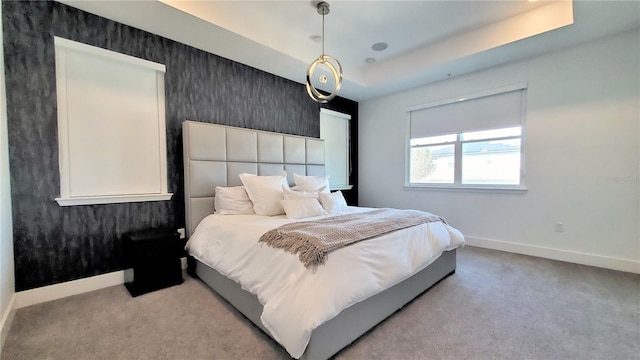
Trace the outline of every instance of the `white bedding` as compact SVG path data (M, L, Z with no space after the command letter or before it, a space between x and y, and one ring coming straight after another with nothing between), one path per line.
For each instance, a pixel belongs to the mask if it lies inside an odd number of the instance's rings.
M443 251L453 249L465 243L461 232L452 227L439 222L420 225L369 240L363 241L329 253L327 263L314 272L304 267L296 255L258 243L260 236L269 230L290 222L299 221L280 216L271 217L254 215L214 215L207 216L199 225L187 244L190 255L240 284L244 290L254 293L264 308L261 320L277 342L283 345L292 357L299 358L304 352L313 330L345 309L400 282L421 270L439 257ZM347 212L372 210L367 208L348 207ZM305 220L323 218L319 216Z

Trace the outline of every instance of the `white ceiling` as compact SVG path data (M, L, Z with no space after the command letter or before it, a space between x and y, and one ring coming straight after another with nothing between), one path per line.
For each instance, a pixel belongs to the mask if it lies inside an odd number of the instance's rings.
M344 71L344 81L339 95L358 101L365 100L481 69L569 46L640 26L640 1L528 1L524 0L498 1L348 1L331 0L331 13L325 16L325 52L339 59ZM64 3L95 14L166 37L300 83L304 82L308 65L321 54L321 44L311 36L322 34L322 17L316 12L315 1L194 1L190 0L92 1L58 0ZM386 42L389 46L386 51L376 52L370 46L377 42ZM377 62L368 65L364 60L373 56Z

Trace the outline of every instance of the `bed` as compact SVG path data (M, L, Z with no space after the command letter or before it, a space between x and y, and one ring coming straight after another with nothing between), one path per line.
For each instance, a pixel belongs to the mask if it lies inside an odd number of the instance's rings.
M187 233L190 241L203 242L205 230L217 228L218 232L232 235L218 237L217 241L221 242L228 238L234 238L231 228L241 228L255 220L266 222L263 226L274 226L291 222L281 217L268 218L254 215L231 216L214 214L215 186L228 187L242 185L239 175L245 173L267 176L273 176L286 172L287 183L294 184L294 173L306 176L324 176L324 143L319 139L188 121L183 122L183 149L185 180L185 208ZM329 315L320 314L317 319L326 319L312 327L306 340L302 339L303 346L295 342L295 346L275 328L273 318L283 310L271 302L265 302L265 295L245 283L241 286L232 271L218 266L220 262L242 262L231 253L219 254L217 262L205 259L206 248L191 246L190 271L231 304L264 332L282 345L294 358L313 359L325 359L332 356L433 285L455 272L456 264L456 247L464 243L462 236L456 229L458 239L447 246L442 246L433 257L422 265L416 264L416 271L398 281L389 281L385 288L373 294L350 299L345 308L339 308ZM256 251L274 257L295 257L279 249L261 246ZM299 271L304 280L331 272L323 268L319 270ZM348 251L372 251L367 246L378 246L374 240L346 247L356 249ZM448 225L424 224L431 231L449 229ZM338 263L340 256L335 257L334 264ZM419 231L416 227L407 231ZM326 290L339 292L343 290Z

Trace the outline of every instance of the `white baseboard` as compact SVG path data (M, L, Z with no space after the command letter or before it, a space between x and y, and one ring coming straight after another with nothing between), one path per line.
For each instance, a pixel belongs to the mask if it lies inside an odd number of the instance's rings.
M127 270L118 271L86 278L56 284L18 292L15 295L15 300L12 308L16 309L62 298L121 284L133 280L133 269L125 269ZM181 259L181 266L183 270L187 268L186 256Z
M485 248L521 254L586 265L634 273L640 273L640 261L603 256L553 248L530 245L476 237L465 236L466 244L470 246Z
M10 299L9 303L5 312L2 316L0 324L0 354L3 346L8 335L9 330L13 322L16 310L14 307L16 295L14 293Z
M15 295L15 299L14 308L16 309L62 298L92 291L112 286L124 284L127 271L122 270L105 274L95 276L32 289L18 292Z

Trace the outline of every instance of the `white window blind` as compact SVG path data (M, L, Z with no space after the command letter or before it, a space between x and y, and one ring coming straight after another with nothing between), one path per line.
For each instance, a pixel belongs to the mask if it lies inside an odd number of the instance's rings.
M60 175L60 197L55 200L62 206L127 202L169 200L172 194L167 193L166 145L164 82L165 65L152 62L61 38L55 37Z
M523 86L510 91L467 99L463 98L451 99L442 103L428 104L421 107L414 107L414 110L410 110L410 133L412 139L423 138L442 135L462 133L468 131L487 130L520 126L521 120Z
M326 172L329 176L329 181L331 190L344 190L351 189L349 182L350 165L349 152L349 122L352 116L322 108L321 108L320 117L320 136L325 142L325 162Z

